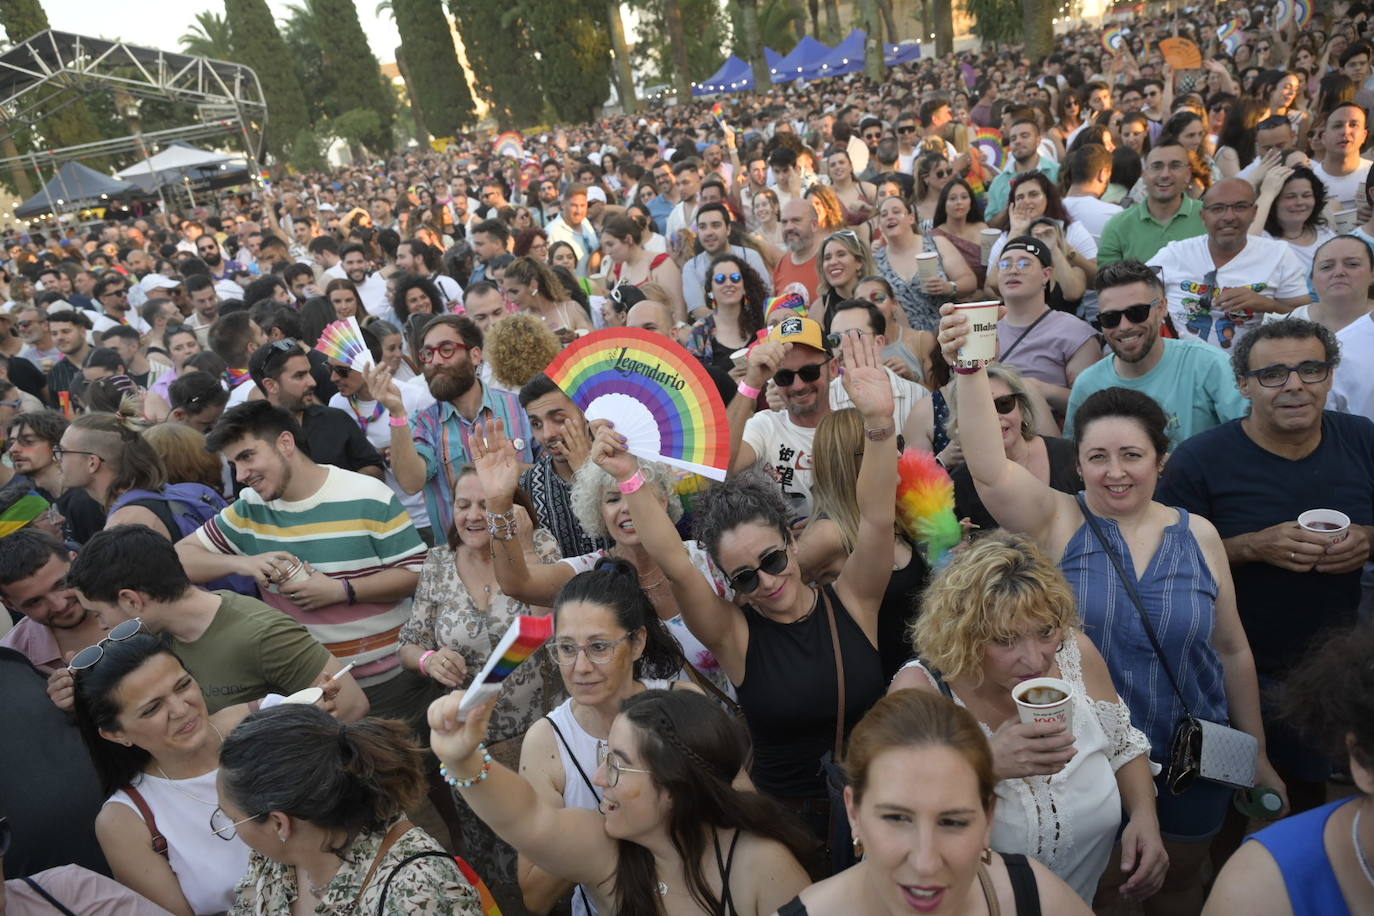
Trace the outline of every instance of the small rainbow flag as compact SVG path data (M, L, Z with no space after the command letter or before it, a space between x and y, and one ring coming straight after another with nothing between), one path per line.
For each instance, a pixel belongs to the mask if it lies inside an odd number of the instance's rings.
M481 912L482 916L503 916L500 908L486 883L466 861L458 856L453 856L460 871L468 881L479 893Z
M1102 45L1107 52L1113 54L1120 53L1125 47L1126 34L1124 29L1120 26L1116 26L1103 31L1101 38Z
M499 692L501 684L523 662L531 656L553 635L553 615L549 614L541 617L525 615L517 616L496 646L460 702L460 712L477 707Z
M373 359L361 334L361 330L355 317L351 316L328 324L322 332L314 349L331 358L336 359L348 367L360 371L373 366Z

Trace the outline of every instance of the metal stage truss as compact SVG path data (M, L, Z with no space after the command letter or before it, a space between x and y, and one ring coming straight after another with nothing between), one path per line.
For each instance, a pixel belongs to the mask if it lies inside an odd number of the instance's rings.
M148 145L201 139L224 134L239 134L254 173L262 155L268 108L257 75L248 66L47 29L0 54L0 141L35 125L84 94L102 90L135 98L187 103L196 106L201 122L151 133L141 133L64 148L36 150L0 160L0 168L18 165L37 170L56 168L62 161L135 152L146 158Z

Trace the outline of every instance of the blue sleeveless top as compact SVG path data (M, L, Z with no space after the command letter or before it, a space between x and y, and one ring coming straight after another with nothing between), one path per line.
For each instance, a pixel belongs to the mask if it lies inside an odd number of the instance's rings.
M1339 807L1357 799L1358 795L1335 801L1277 822L1248 838L1258 842L1273 856L1285 883L1294 916L1350 916L1350 911L1341 891L1323 841L1324 830L1330 817Z
M1067 543L1060 566L1075 594L1085 633L1102 653L1118 691L1130 711L1132 724L1147 735L1151 744L1150 759L1167 765L1171 735L1185 712L1154 650L1137 611L1110 560L1085 521ZM1189 526L1189 513L1179 508L1180 520L1166 528L1159 548L1135 587L1193 714L1217 723L1228 721L1223 667L1211 644L1218 585ZM1134 560L1114 520L1098 516L1104 534L1128 575L1134 573Z

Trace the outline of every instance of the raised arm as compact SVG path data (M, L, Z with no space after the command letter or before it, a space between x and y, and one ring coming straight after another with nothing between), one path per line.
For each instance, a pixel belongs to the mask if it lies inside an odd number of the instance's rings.
M727 408L727 415L731 437L731 474L752 468L759 458L753 446L744 440L744 433L748 420L755 412L758 399L739 392L731 400ZM791 344L766 339L749 351L742 387L762 390L775 373L790 350Z
M1247 234L1258 236L1263 234L1272 208L1276 202L1284 184L1293 173L1292 167L1278 166L1269 169L1264 175L1260 183L1259 192L1256 202L1256 210Z
M1043 544L1050 531L1057 507L1057 497L1073 498L1058 494L1023 467L1006 457L986 371L981 368L971 373L956 371L957 400L959 413L959 434L965 462L973 477L977 491L987 509L1004 528L1028 534ZM968 333L968 320L950 305L942 307L942 318L939 337L947 360L954 366Z
M689 630L709 648L731 681L737 684L743 680L745 651L747 647L747 626L740 610L717 594L711 584L692 561L662 502L663 496L650 486L634 486L638 472L638 460L626 451L623 439L607 421L594 422L595 431L591 459L613 477L624 492L637 533L643 546L666 576Z
M860 516L855 546L843 568L835 586L845 605L876 646L877 613L891 576L894 559L895 501L898 453L894 439L893 400L888 374L882 367L880 353L874 337L863 338L853 332L843 335L840 346L844 364L840 371L844 387L862 416L865 433L863 456L856 485L856 496Z
M416 451L410 424L391 425L389 461L398 483L405 492L413 494L420 492L429 478L425 459ZM399 387L393 382L391 370L381 364L363 371L370 390L387 411L392 419L399 420L408 416Z

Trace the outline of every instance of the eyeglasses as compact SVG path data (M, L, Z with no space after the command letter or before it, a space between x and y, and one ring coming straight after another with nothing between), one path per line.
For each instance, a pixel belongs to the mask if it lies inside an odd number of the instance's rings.
M1013 393L993 398L994 408L999 415L1007 415L1018 406L1021 399L1019 395Z
M1156 299L1149 303L1138 303L1119 310L1107 311L1100 311L1098 316L1100 327L1104 329L1113 329L1120 325L1123 317L1133 324L1139 324L1145 321L1158 300Z
M739 272L733 272L729 274L721 273L714 274L713 280L717 284L722 284L728 281L732 283L740 283L742 280L742 274Z
M54 459L60 462L66 455L74 454L101 457L99 454L92 451L71 449L65 448L59 445L52 448L52 452Z
M606 767L606 786L612 788L617 787L621 773L635 773L653 775L651 770L630 767L620 763L618 759L609 750L607 746L598 743L597 750L598 766Z
M1216 216L1222 215L1228 212L1233 212L1238 215L1246 213L1255 208L1256 204L1253 200L1248 202L1242 202L1228 203L1222 202L1204 205L1202 208L1206 213Z
M342 378L347 378L353 371L349 366L338 364L330 366L331 376Z
M23 405L21 401L15 400L12 401L8 400L0 401L0 407L11 407L17 409L22 408Z
M470 348L465 344L452 341L445 341L435 346L423 346L418 353L419 360L423 364L428 364L434 361L436 355L445 360L451 359L461 350L465 351Z
M775 383L779 388L790 388L798 376L805 383L812 383L818 380L821 374L822 368L829 360L829 358L821 362L804 366L796 370L786 369L779 369L772 378Z
M141 618L133 618L117 625L99 642L80 651L68 662L67 667L73 673L90 669L104 657L104 647L105 643L122 641L133 637L143 629ZM58 583L64 588L66 583Z
M1018 258L1014 260L1009 258L1003 258L998 261L999 270L1004 271L1010 269L1014 266L1016 270L1026 270L1030 268L1035 264L1039 263L1038 260L1034 261L1028 258Z
M1261 386L1268 388L1279 388L1286 384L1292 373L1297 373L1300 381L1307 384L1315 384L1325 381L1330 373L1331 365L1329 361L1308 360L1294 366L1277 364L1245 372L1246 376L1255 378Z
M730 588L738 595L751 594L760 587L760 572L773 576L781 574L787 567L791 559L786 548L778 547L761 557L758 567L741 570L729 578Z
M917 132L917 127L914 125L903 125L896 128L898 134L911 134Z
M225 841L232 841L237 835L236 828L240 825L256 819L259 815L246 817L238 821L231 822L228 815L223 811L222 807L216 807L210 818L211 833L218 838Z
M615 640L594 640L586 644L578 644L568 640L555 641L547 644L547 652L557 665L566 667L575 664L579 653L585 653L590 662L597 665L609 663L613 658L617 647L634 636L636 632L631 632Z

